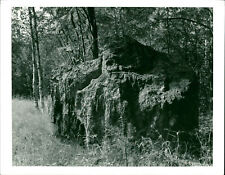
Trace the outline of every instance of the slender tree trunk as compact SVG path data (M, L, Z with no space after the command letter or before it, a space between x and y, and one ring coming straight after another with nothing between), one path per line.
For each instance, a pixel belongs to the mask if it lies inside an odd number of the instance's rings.
M82 42L83 48L83 57L86 55L85 47L84 40L83 31L82 33L83 29L82 31L81 20L80 15L78 9L79 8L76 8L76 12L78 17L79 23L78 23L81 35ZM85 59L83 59L83 60L84 60Z
M80 38L78 33L76 27L74 20L73 13L71 13L71 21L73 28L74 28L77 39L78 46L78 50L79 54L78 52L78 58L81 58L82 63L83 61L84 63L84 59L83 55L82 58L80 52L81 48L80 50L80 45L79 38Z
M58 33L57 38L61 47L65 47L67 45L63 44L65 43L63 37L59 34ZM72 61L70 56L68 52L62 52L60 53L64 56L63 57L67 58L66 61L67 59L67 63L73 63L70 61Z
M117 15L116 10L118 9L114 8L113 12L114 16L114 23L115 29L115 33L118 37L119 33L118 30L119 26L118 28Z
M186 25L184 21L182 21L182 23L184 30L184 57L185 61L189 62L189 61L188 58L189 60L188 55L188 33L186 29L186 26L184 25Z
M123 37L125 34L124 23L123 18L124 20L123 16L124 12L123 14L123 8L122 6L119 10L119 19L120 31Z
M34 22L34 28L35 40L36 44L37 56L37 70L38 74L39 90L39 96L41 108L44 109L43 93L43 84L42 84L43 82L41 62L39 47L39 40L37 31L37 27L36 14L34 7L32 7L33 16Z
M94 7L89 7L87 8L88 14L88 16L91 28L92 37L93 37L92 47L92 51L94 59L97 59L98 57L98 35L96 22L95 15L95 11Z
M62 30L63 33L67 39L67 41L66 48L69 44L71 48L69 49L71 49L68 54L73 56L70 56L71 62L72 65L76 63L75 57L76 59L76 53L74 49L75 48L74 45L75 41L71 35L71 32L69 28L68 30L68 27L64 25L63 29Z
M36 57L35 42L33 28L32 15L31 8L28 8L29 13L30 25L31 35L32 51L32 85L34 102L36 108L38 108L38 94L37 81L36 77L37 79L37 72Z
M166 40L167 44L167 53L170 54L170 35L169 30L170 32L169 25L169 20L168 22L169 14L169 10L170 9L166 8L166 14L167 16L166 21L167 35L167 42Z
M62 32L65 37L65 41L64 42L63 37L61 37L63 42L64 44L65 42L64 47L67 47L69 43L70 38L69 35L67 35L65 30L63 29L61 29ZM70 63L74 64L73 63L73 59L71 55L72 54L66 51L66 53L68 56Z

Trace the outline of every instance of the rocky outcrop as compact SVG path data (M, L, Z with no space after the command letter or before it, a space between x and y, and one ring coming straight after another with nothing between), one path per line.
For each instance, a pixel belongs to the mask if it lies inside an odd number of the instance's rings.
M51 114L52 122L56 124L58 128L58 134L63 136L72 137L83 137L83 133L84 127L80 122L75 116L75 107L76 95L77 91L82 89L89 85L92 79L96 78L100 76L101 72L99 68L100 60L92 60L94 61L89 61L80 64L75 67L71 68L67 68L66 70L58 70L53 74L52 81L51 95L52 99L52 110Z
M96 142L101 143L104 138L112 138L116 131L132 139L138 138L142 136L148 136L154 138L156 132L166 136L167 130L191 130L198 127L198 82L194 74L184 61L180 59L168 57L166 54L158 52L152 48L141 44L135 40L127 37L114 40L108 47L102 55L103 60L101 69L99 69L100 61L94 60L83 63L60 75L55 76L54 90L52 95L53 103L53 120L58 126L58 132L62 135L67 135L82 138L84 137L87 144Z

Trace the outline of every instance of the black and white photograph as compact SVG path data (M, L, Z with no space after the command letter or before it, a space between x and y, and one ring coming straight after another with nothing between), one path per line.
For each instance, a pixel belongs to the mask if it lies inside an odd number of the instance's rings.
M213 69L213 11L209 8L128 8L60 7L32 8L14 7L12 11L12 88L13 98L12 102L13 142L13 165L22 165L29 166L33 165L80 166L178 166L213 165L212 150L213 129L212 125Z
M173 7L169 6L153 7L136 7L62 6L58 7L38 6L10 6L11 31L11 98L11 121L11 167L139 167L214 167L215 159L214 153L215 147L214 141L215 117L224 117L224 113L219 116L215 116L214 79L215 61L214 50L214 7Z

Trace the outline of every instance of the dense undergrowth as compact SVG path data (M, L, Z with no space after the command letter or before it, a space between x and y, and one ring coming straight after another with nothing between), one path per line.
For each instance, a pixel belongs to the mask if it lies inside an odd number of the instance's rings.
M54 133L54 125L50 122L50 118L46 112L41 113L41 112L34 108L32 101L23 99L15 98L12 103L13 117L12 130L13 144L12 155L13 165L18 166L22 165L25 166L208 166L212 165L212 124L211 114L200 117L200 129L191 133L197 140L197 145L189 145L184 142L180 141L180 137L181 133L171 133L173 138L169 141L163 138L159 134L157 139L153 140L143 137L140 140L136 141L124 136L115 130L114 133L118 133L115 139L109 141L106 138L102 145L95 144L89 146L89 148L82 146L75 141L71 141L65 138L56 137Z

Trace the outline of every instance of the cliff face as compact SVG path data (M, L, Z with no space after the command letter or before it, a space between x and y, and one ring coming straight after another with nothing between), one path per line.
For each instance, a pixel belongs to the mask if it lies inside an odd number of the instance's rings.
M101 143L104 138L112 138L116 131L132 139L136 139L142 136L148 136L154 138L156 133L160 133L165 137L168 130L191 130L198 127L198 82L190 68L182 60L175 58L170 58L166 55L156 51L152 47L145 46L130 38L126 37L115 40L105 51L102 55L103 59L102 68L99 70L100 60L94 60L80 64L67 72L65 72L61 75L56 75L52 96L52 117L53 121L58 127L58 133L65 136L66 135L80 138L84 138L87 144L98 142Z

